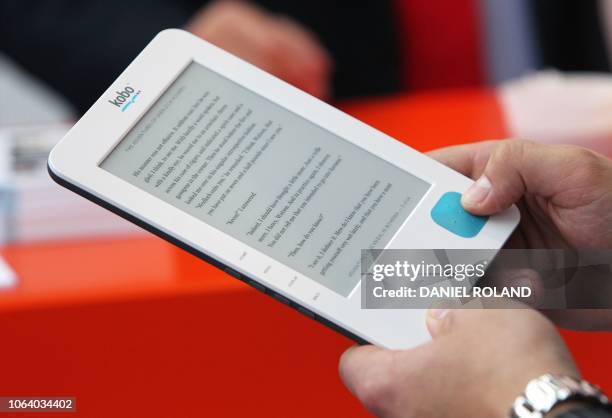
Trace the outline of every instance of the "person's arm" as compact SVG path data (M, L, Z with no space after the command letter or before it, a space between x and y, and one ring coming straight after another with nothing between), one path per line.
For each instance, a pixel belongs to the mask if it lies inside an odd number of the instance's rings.
M198 9L181 6L182 2L165 0L129 1L108 0L80 3L57 1L22 2L12 1L0 2L0 47L27 69L47 82L71 101L80 112L84 112L160 30L169 28L181 27L311 94L324 99L329 97L332 67L331 57L307 28L286 16L267 11L252 2L235 0L215 0L207 2L192 2Z
M517 309L465 310L435 310L428 312L427 323L433 340L414 349L394 351L370 346L353 347L343 354L340 363L340 375L351 392L375 415L385 418L456 418L460 417L481 418L502 418L508 416L513 402L524 390L529 381L546 373L580 378L580 374L554 325L535 310L521 309L517 304Z
M536 311L527 309L512 309L466 310L431 310L426 321L433 339L424 345L408 350L395 351L369 346L351 348L340 359L340 373L346 385L369 410L382 417L454 418L458 417L483 418L507 417L514 401L525 389L528 382L548 373L576 378L580 376L568 351L551 321ZM434 151L430 156L478 181L463 196L463 205L470 212L481 215L495 214L516 203L522 211L521 224L512 242L522 248L557 248L567 246L578 248L612 248L612 161L601 155L578 147L542 145L526 141L510 140L484 142ZM609 310L583 310L579 312L563 311L554 318L580 328L612 330L612 317ZM589 418L606 417L607 413L599 408L580 410L561 404L545 417L579 418L581 414Z
M474 185L462 196L462 203L465 209L477 215L493 215L516 203L521 211L521 221L516 231L507 243L509 248L528 248L594 250L612 250L612 160L591 150L575 146L559 145L546 145L524 140L502 140L481 142L444 148L429 153L433 158L475 180ZM606 309L547 310L546 315L558 325L568 328L586 330L612 330L612 310ZM609 281L603 280L599 298L610 292Z
M546 374L580 379L580 374L554 325L542 315L517 303L514 309L497 309L429 310L426 323L433 338L430 342L409 350L388 350L370 346L353 347L345 352L340 361L340 375L349 390L376 416L384 418L502 418L509 417L513 403L525 390L530 381ZM544 418L610 418L608 411L591 403L577 402L559 403Z
M309 29L287 15L279 14L259 7L254 3L241 0L216 0L195 14L185 28L195 35L212 43L320 99L328 99L331 92L330 88L332 68L332 58L324 48L315 34Z

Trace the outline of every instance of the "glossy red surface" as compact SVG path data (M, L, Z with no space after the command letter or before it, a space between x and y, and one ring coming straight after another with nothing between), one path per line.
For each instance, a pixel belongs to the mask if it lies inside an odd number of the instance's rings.
M356 417L368 415L343 387L337 375L337 358L352 342L246 286L222 272L152 236L39 243L4 247L1 252L18 273L21 283L16 289L0 293L0 365L0 395L64 395L77 397L77 417L185 417L220 416L307 417ZM379 99L343 104L342 109L423 151L445 145L506 136L504 121L493 92L470 90ZM612 380L605 365L612 343L611 335L564 333L585 375L612 391Z

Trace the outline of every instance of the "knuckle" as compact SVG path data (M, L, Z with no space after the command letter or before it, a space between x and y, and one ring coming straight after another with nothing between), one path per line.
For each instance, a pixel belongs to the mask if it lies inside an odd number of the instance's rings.
M518 140L505 140L498 143L492 154L492 158L494 161L505 162L509 161L516 152L521 146L522 142Z
M356 394L367 409L378 416L384 416L389 414L392 409L396 399L397 389L396 380L391 373L386 372L384 373L377 373L376 375L364 376L356 388Z
M591 150L577 146L565 146L568 174L579 184L596 186L604 182L608 182L610 174L606 168L604 161L600 155Z
M389 409L389 392L392 388L389 384L378 379L363 382L360 387L357 394L367 409L377 414L382 414Z
M524 155L532 152L537 145L534 141L523 139L515 138L517 139L512 139L502 142L502 148L501 153L503 157L510 159L509 161L521 161Z
M230 23L234 21L240 17L240 12L237 8L236 5L231 2L226 1L224 2L216 2L208 9L209 13L213 18L219 22L224 23Z
M572 150L573 158L578 162L580 167L583 167L588 170L594 172L599 172L601 169L601 160L600 156L593 151L585 148L579 147L570 147L574 149Z

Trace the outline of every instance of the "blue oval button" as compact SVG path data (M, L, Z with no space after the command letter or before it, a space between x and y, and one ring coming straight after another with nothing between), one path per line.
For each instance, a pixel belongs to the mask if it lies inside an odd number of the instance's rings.
M431 216L435 223L457 235L466 238L472 238L478 235L488 220L488 217L478 216L473 215L464 210L461 204L461 194L456 192L447 192L438 201L431 211Z

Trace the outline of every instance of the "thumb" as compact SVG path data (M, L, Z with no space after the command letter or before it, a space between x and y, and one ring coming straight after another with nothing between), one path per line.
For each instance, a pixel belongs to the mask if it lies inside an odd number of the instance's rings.
M452 322L453 310L449 309L445 309L428 309L426 317L426 324L429 331L431 335L434 339L439 336L447 333L451 330Z
M387 401L395 389L391 377L395 375L396 364L394 360L394 352L373 346L362 346L349 348L341 357L339 367L340 377L346 386L369 410L377 415L382 415L381 406L388 403Z
M561 179L565 176L568 160L567 149L560 147L554 147L521 140L508 140L499 142L497 146L493 149L483 171L478 179L462 196L462 204L466 210L477 215L490 215L505 210L522 197L527 192L548 197L555 194L559 182L550 179Z

